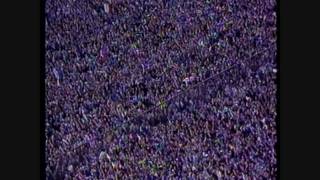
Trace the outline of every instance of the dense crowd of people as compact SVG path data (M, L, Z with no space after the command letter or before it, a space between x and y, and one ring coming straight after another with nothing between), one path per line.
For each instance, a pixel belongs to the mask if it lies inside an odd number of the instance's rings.
M160 0L46 0L45 8L46 90L46 129L46 179L183 179L187 177L193 179L276 179L277 163L275 146L277 142L276 125L276 75L277 71L276 62L277 47L276 42L276 0L261 1L209 0Z

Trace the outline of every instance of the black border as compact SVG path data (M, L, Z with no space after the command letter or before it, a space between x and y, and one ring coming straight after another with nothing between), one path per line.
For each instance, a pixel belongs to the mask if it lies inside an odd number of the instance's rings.
M41 0L40 3L40 29L41 27L40 34L41 34L40 41L40 51L41 55L40 66L40 75L41 73L40 86L41 91L40 100L41 104L40 113L40 119L41 117L40 126L40 135L41 139L40 144L41 149L40 162L40 178L42 179L46 179L46 175L45 168L46 170L45 150L46 147L45 142L46 141L45 134L45 119L46 115L45 98L46 93L45 88L45 76L46 78L45 71L45 21L45 0Z
M318 125L319 117L319 95L320 89L316 87L319 83L319 66L317 62L319 59L319 29L315 27L319 21L317 14L319 6L306 1L288 1L282 0L279 2L281 7L280 19L281 21L279 29L281 29L279 38L280 38L280 61L279 65L281 66L280 81L281 86L280 91L281 112L280 116L281 122L279 126L281 132L280 137L280 142L281 146L279 159L281 168L280 179L319 179L318 166L319 168L319 154L320 150L318 147L319 142L318 135L320 126Z
M39 42L40 38L40 0L31 0L23 1L1 1L0 21L1 39L1 58L0 65L1 69L0 74L1 108L0 112L1 128L0 134L1 140L1 170L0 179L30 179L34 180L39 179L40 169L39 158L41 153L40 144L40 118L39 114L40 102L40 93L39 80L42 79L40 73L40 46Z
M280 67L280 3L279 1L281 0L277 0L276 9L277 18L276 19L276 23L277 33L276 31L277 39L277 51L276 58L277 70L278 70L276 78L277 91L276 94L277 99L276 112L277 112L276 119L276 125L277 141L275 147L276 152L277 166L276 179L280 179L280 136L280 72L281 74Z

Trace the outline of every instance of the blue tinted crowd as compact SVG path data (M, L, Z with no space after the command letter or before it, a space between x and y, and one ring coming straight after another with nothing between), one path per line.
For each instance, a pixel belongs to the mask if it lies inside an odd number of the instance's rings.
M276 61L276 0L265 1L207 0L158 0L46 0L45 9L45 28L46 94L45 98L46 112L45 126L46 146L46 179L233 179L275 179L277 171L276 148L276 76L277 72Z

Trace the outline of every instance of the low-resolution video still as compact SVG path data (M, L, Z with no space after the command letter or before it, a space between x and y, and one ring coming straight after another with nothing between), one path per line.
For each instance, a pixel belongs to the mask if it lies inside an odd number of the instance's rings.
M45 5L45 129L45 174L47 180L153 179L185 179L242 180L277 179L278 170L277 113L277 0L97 0L46 0Z

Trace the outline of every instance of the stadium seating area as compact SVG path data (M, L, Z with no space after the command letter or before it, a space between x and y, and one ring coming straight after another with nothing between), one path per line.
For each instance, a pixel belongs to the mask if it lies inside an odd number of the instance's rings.
M240 1L230 0L95 0L46 0L45 10L46 28L45 54L46 62L46 131L46 179L179 179L187 177L193 179L275 179L277 171L276 148L277 137L276 130L276 75L277 71L276 62L277 45L275 0L246 0Z

